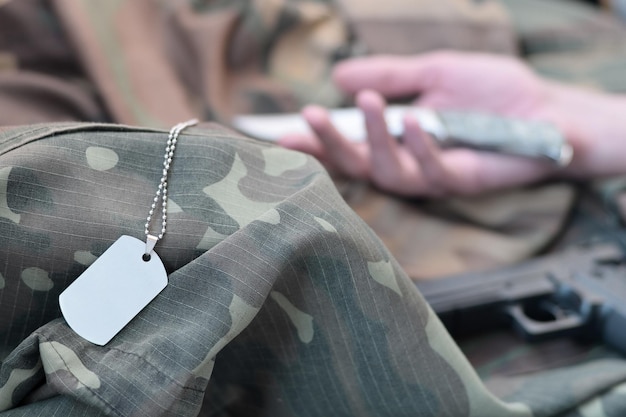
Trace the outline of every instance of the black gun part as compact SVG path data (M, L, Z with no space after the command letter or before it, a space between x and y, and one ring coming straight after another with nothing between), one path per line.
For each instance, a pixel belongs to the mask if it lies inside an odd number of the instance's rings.
M463 274L417 283L418 288L453 336L463 336L503 326L513 326L527 341L536 341L548 338L570 336L602 341L621 352L626 354L626 264L623 250L615 243L597 243L592 245L574 247L560 253L540 257L508 267L488 271Z

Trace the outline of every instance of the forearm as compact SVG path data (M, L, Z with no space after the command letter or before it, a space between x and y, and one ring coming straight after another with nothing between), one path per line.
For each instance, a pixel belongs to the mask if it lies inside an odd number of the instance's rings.
M549 107L550 119L554 120L563 129L564 133L574 148L574 157L569 167L565 169L566 174L578 177L596 177L626 173L626 96L607 93L551 82L547 84L548 98L553 103Z

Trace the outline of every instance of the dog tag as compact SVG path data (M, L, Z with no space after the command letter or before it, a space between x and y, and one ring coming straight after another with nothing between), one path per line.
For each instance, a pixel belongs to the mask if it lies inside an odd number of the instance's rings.
M131 236L122 236L69 286L61 293L59 300L61 311L67 323L78 335L95 344L103 346L121 330L167 286L167 274L161 260L155 252L151 251L148 261L143 259L146 249L146 243Z

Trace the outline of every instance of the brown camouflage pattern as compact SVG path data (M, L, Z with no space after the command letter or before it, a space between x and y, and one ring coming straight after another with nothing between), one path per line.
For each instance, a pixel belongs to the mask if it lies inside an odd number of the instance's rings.
M525 259L543 250L563 228L576 195L574 188L570 184L557 183L500 192L473 197L451 198L439 201L419 201L387 197L382 192L366 184L336 180L336 185L346 201L371 227L394 255L408 275L415 280L435 278L471 270L482 270L511 263L517 259Z
M504 380L494 369L514 365L512 358L527 355L532 348L497 344L480 364L470 358L490 389L511 406L494 400L430 312L425 320L420 296L401 297L406 302L379 301L371 286L350 282L316 291L313 283L275 273L277 289L266 289L253 320L231 300L246 294L244 289L224 293L221 307L230 306L221 329L196 329L210 342L191 346L168 344L167 337L183 339L173 323L137 342L123 358L95 352L57 320L56 293L122 232L137 235L141 229L130 217L145 218L145 207L132 200L114 216L96 217L108 230L92 229L75 236L77 214L69 203L59 206L57 196L71 192L72 186L59 187L51 178L91 179L105 188L91 191L90 215L96 216L95 201L106 206L140 192L151 194L153 186L125 194L100 175L90 175L80 149L91 140L96 149L107 143L118 157L133 150L120 146L132 136L151 149L137 152L152 155L153 130L104 125L67 125L30 126L5 133L4 152L18 156L26 143L52 140L47 148L22 154L25 171L7 169L5 182L18 190L4 214L7 228L28 204L35 204L29 223L6 248L0 284L0 322L4 323L0 378L0 405L14 408L5 415L196 415L208 384L201 415L515 415L620 416L626 414L623 382L626 377L621 360L571 356L560 364L591 361L574 367ZM227 123L233 113L293 111L310 102L333 106L344 102L327 79L334 62L353 55L377 52L414 53L438 47L522 54L543 75L614 91L624 91L622 25L611 16L572 0L423 1L399 22L388 2L366 2L386 10L359 9L354 1L154 1L0 0L0 126L59 121L109 121L160 129L192 116ZM393 200L364 185L339 183L342 198L368 223L412 278L430 278L443 274L513 262L545 248L559 232L574 200L574 187L557 183L480 198L434 202ZM238 231L237 214L222 214L223 200L203 206L195 172L188 183L192 219L175 246L162 246L175 271L200 268L193 262ZM226 143L255 155L267 146L234 139L233 134L214 127L204 132L190 131L187 137L206 136L214 140L212 157L225 167L200 168L208 178L219 174L234 162L218 150ZM356 226L341 238L359 242L349 263L372 244L390 260L401 294L407 286L398 267L369 230L350 217ZM303 351L289 332L311 317L324 325L313 333L324 335L326 347ZM254 197L268 204L309 185L282 179L281 168L271 168L269 186L288 193ZM151 167L139 165L122 173L124 186L153 184ZM193 379L192 355L211 358L219 351L229 360L202 365L209 376ZM381 327L397 329L375 343L357 338ZM143 368L124 367L129 357L159 359ZM311 160L298 169L323 177ZM360 306L386 306L362 311L341 299L357 299ZM414 338L433 329L435 336L427 344ZM372 377L379 378L398 389L391 393ZM332 277L344 277L343 270L333 262ZM252 169L261 159L251 157L242 164ZM307 200L302 209L324 210ZM116 159L105 150L100 163ZM399 50L384 50L385 43L393 43ZM192 251L193 239L206 244ZM59 357L69 365L69 372L60 367ZM301 247L289 237L289 249ZM238 316L241 326L227 327ZM301 236L314 238L305 226ZM324 197L333 187L323 183ZM431 359L432 348L443 361ZM460 398L454 405L442 398ZM416 42L398 42L408 36ZM57 148L68 151L54 157ZM32 200L41 191L46 198Z
M234 112L294 111L304 104L314 102L330 106L339 104L342 99L330 84L329 71L336 60L368 50L377 51L375 45L365 45L375 27L369 27L377 5L365 2L361 8L346 0L338 4L322 1L235 1L223 4L218 2L170 2L166 8L150 0L97 2L27 0L5 4L0 15L0 49L17 57L17 69L0 72L0 105L8 111L0 115L0 125L62 120L110 120L133 125L165 127L194 116L226 122ZM495 213L510 212L509 218L530 218L519 201L541 202L542 207L528 208L533 220L525 220L525 231L512 227L491 227L461 213L451 221L421 204L392 199L360 184L341 184L342 195L387 244L408 273L416 279L513 262L540 251L561 227L572 201L572 191L565 184L547 200L542 195L555 187L523 190L517 197L499 196L462 201L451 201L446 210L452 213L481 210ZM434 47L470 48L494 52L515 53L512 26L503 6L490 1L478 4L456 0L432 3L423 0L402 18L408 25L395 25L400 32L375 30L376 38L401 46L393 37L440 40L437 44L414 42L405 45L402 53L417 53ZM395 22L398 11L378 15L376 26L381 22ZM34 25L32 16L42 16L47 25ZM436 22L443 29L435 31L423 22ZM397 8L407 6L402 0L394 0ZM485 242L478 252L473 242ZM44 53L39 38L47 39ZM455 25L455 34L445 28Z
M484 1L480 2L466 1L396 0L389 0L384 3L374 0L340 0L337 5L353 31L363 53L374 54L413 54L436 49L476 50L493 53L512 54L517 52L516 39L508 13L497 1Z
M616 16L585 2L570 0L497 0L508 10L515 31L519 40L520 49L526 60L542 75L559 80L614 92L626 92L626 81L623 76L623 69L626 64L626 25Z

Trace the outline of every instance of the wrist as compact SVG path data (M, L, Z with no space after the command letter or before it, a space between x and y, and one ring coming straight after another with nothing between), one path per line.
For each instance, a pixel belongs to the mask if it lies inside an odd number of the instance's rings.
M572 162L563 170L564 174L582 178L606 176L626 173L626 97L550 81L546 83L546 113L544 117L554 123L561 129L574 151Z

